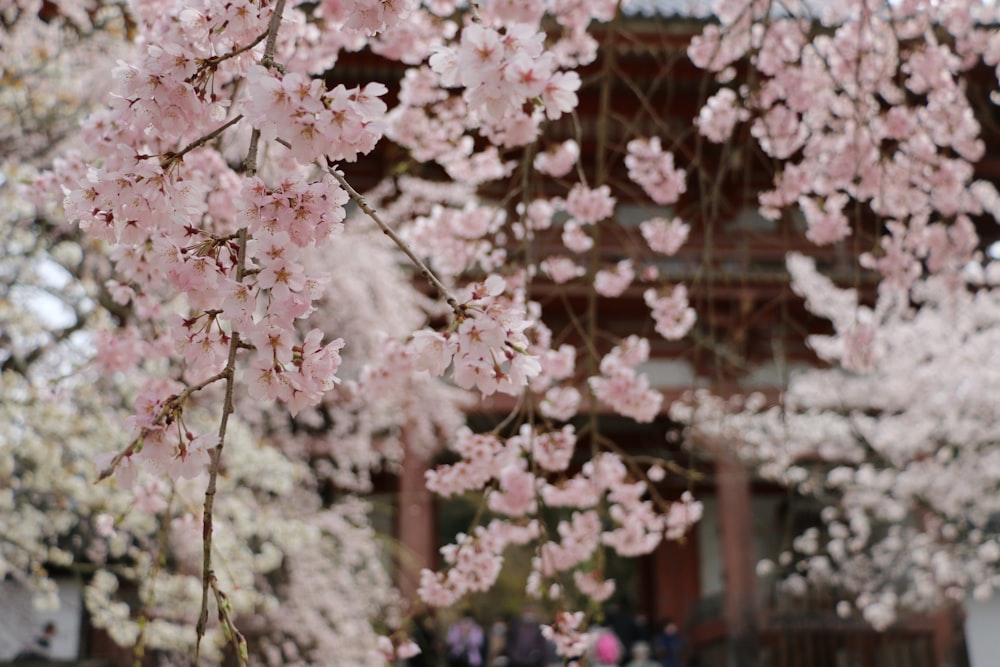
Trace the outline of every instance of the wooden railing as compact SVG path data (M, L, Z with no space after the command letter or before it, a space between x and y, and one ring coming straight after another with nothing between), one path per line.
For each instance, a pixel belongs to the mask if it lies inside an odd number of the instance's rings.
M759 631L758 667L936 667L932 637L929 632L894 629L878 632L869 628L827 630L795 628L791 629L772 627ZM701 667L727 667L729 663L729 648L725 637L718 637L709 641L692 645L692 663Z
M760 667L935 667L932 637L930 633L900 629L892 629L880 632L862 628L827 630L782 629L772 628L760 632Z
M761 610L758 620L756 650L756 667L936 667L933 626L927 619L916 617L902 621L883 631L877 631L859 618L841 619L827 603L831 598L822 599L773 599L769 609ZM719 617L709 618L710 614L696 614L689 629L691 664L700 667L727 667L731 662L729 639L725 625ZM715 607L709 604L703 612Z

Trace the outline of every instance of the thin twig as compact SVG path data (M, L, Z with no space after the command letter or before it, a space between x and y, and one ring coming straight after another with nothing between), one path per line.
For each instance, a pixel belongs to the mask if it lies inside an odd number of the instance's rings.
M458 318L466 318L466 307L462 306L450 291L433 273L429 267L421 260L404 240L389 226L383 221L379 215L366 201L362 195L355 190L335 167L331 161L327 159L328 166L327 170L345 190L350 197L369 218L373 220L385 235L389 237L417 268L421 274L439 293Z
M237 353L241 346L239 332L234 331L230 340L227 363L222 373L226 380L226 386L217 444L209 453L210 457L209 478L205 493L205 500L203 516L203 584L201 606L196 632L195 664L197 665L201 642L206 630L208 614L208 592L212 584L211 554L212 546L214 502L216 493L218 473L230 414L234 413L235 374ZM237 283L242 282L245 274L245 267L247 240L247 230L243 227L238 233L238 244L236 278Z
M228 641L232 642L237 647L237 659L240 667L246 667L248 660L248 646L245 637L238 629L232 618L232 607L227 595L219 588L216 575L210 571L209 582L217 604L219 622Z
M177 410L183 409L183 405L191 395L209 385L226 378L226 369L219 373L186 388L178 394L168 398L152 423L154 427L159 426L166 418ZM118 453L104 469L99 472L97 482L104 480L112 474L123 459L132 455L148 435L152 432L154 428L143 428L140 433L125 449Z
M227 53L204 59L201 63L202 67L207 67L213 69L226 60L228 60L240 55L252 49L263 41L267 36L270 31L265 31L245 46L237 48Z
M224 125L192 142L179 151L175 152L168 152L164 154L161 160L161 168L166 171L175 163L183 159L186 154L195 149L205 145L220 135L226 130L238 122L244 117L241 113L225 123Z
M285 4L285 0L278 0L275 4L274 10L269 22L265 47L261 62L264 67L271 67L275 66L274 58L277 36Z

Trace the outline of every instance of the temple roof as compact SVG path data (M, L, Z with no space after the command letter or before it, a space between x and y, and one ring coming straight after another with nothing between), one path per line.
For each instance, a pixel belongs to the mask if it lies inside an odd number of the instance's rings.
M670 16L702 19L706 19L712 16L712 7L714 3L710 0L623 0L622 5L623 12L630 15L653 16Z

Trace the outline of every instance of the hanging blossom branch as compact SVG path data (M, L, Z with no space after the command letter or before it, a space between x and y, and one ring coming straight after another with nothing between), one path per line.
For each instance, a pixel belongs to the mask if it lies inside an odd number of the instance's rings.
M432 285L451 308L457 317L462 318L466 316L466 307L461 304L451 292L437 277L425 263L418 257L410 246L387 224L383 221L377 212L367 202L362 195L353 188L340 171L327 159L328 166L327 170L337 181L359 207L380 229L407 257L417 268L421 275Z
M188 173L203 169L200 150L185 159L184 184L179 173L165 180L152 159L142 165L166 188L142 193L151 203L117 208L119 175L148 184L146 172L133 173L135 153L124 152L125 169L107 169L108 213L87 224L116 241L122 237L123 215L135 210L193 210L183 228L159 214L143 224L141 240L168 236L161 256L182 274L152 285L186 293L194 315L167 331L177 349L212 345L210 371L227 382L218 433L202 437L197 467L185 461L184 471L210 469L203 514L201 611L197 626L196 660L208 622L209 597L214 597L223 617L228 612L212 567L213 512L220 461L234 399L237 351L253 343L252 361L240 356L242 377L253 399L284 401L292 412L312 404L337 381L330 366L318 370L314 355L323 333L315 329L299 347L294 325L311 305L307 284L318 276L301 263L299 249L313 244L343 218L342 204L352 198L438 291L457 317L446 332L407 329L402 356L411 368L442 376L449 368L458 387L516 395L531 417L533 402L523 389L547 393L539 414L564 422L576 414L580 392L558 383L574 381L577 349L568 344L552 350L551 336L522 282L531 276L504 262L506 248L500 247L501 214L518 193L516 188L495 208L477 205L472 211L488 238L462 240L481 263L442 262L414 236L407 244L350 185L334 165L374 146L381 124L366 121L385 112L382 86L327 90L321 80L296 70L290 58L287 73L272 60L281 4L271 18L264 55L256 64L248 56L235 73L246 94L229 100L253 128L241 179L232 179L227 160L217 179L202 181L211 189L230 180L236 212L205 209ZM553 482L566 470L578 443L572 427L543 432L530 425L513 440L487 439L496 454L476 475L465 475L472 461L438 475L435 490L445 492L485 487L490 509L511 517L459 548L477 550L543 539L533 577L536 592L545 582L564 583L570 569L585 566L602 542L632 556L656 547L664 526L616 456L602 451L597 465L564 488ZM540 29L531 39L504 40L507 29L483 15L489 25L473 24L464 29L454 61L456 68L467 56L481 58L484 44L504 53L501 99L512 99L508 111L520 115L528 102L539 111L524 119L530 124L557 118L575 107L579 75L558 70L556 61L530 47L545 40ZM594 397L648 422L660 405L634 368L649 354L636 341L598 365L596 321L585 339L593 354ZM579 255L583 239L594 243L596 224L609 224L616 203L602 175L594 189L577 182L562 203L546 202L574 216L575 237L567 227L566 249ZM169 146L189 146L177 154L166 153L167 167L221 135L217 117L203 113L210 101L201 87L187 99L198 127L180 126L156 104L143 108L166 137L180 130L190 134ZM256 176L260 141L273 141L289 149L278 153L304 169L274 185ZM575 525L561 524L559 530L536 533L521 520L536 516L539 504L586 509ZM465 101L478 109L481 102L474 93L497 78L483 73L497 64L482 61L477 81L452 80L448 53L430 58L445 87L476 85ZM592 253L586 274L577 274L603 296L618 296L633 276L608 275ZM442 579L429 579L425 590L440 601L462 593L469 584L460 566ZM585 534L587 547L572 555L550 539L564 529ZM602 600L612 588L597 568L579 589ZM473 165L486 176L504 170L495 151ZM622 518L618 528L604 532L595 504ZM460 434L456 447L475 453L483 442ZM489 105L481 109L499 129L508 117ZM122 98L141 106L150 93L142 88ZM184 457L189 445L182 441L160 456ZM463 285L461 275L486 272L484 282ZM217 230L219 236L192 246L190 237ZM239 645L229 619L221 618L222 632ZM188 73L169 60L176 80L188 82ZM642 517L635 530L626 530L624 517ZM530 154L524 156L522 182L529 182ZM129 141L142 140L144 127L136 123ZM577 494L580 488L596 489L597 501ZM334 359L336 346L330 343L320 364ZM227 301L217 310L220 283L224 283ZM138 69L128 83L151 80ZM449 173L471 172L455 161ZM138 247L131 227L124 243ZM322 158L320 174L305 171ZM484 586L480 570L466 573ZM96 210L87 191L86 213ZM225 331L211 313L230 323ZM406 215L382 213L392 221ZM218 223L218 230L200 229Z
M608 142L619 102L612 97L614 51L620 25L611 25L604 45L604 68L595 86L600 97L597 163L590 183L579 157L582 140L554 145L522 163L522 186L529 179L528 165L558 180L570 173L576 163L579 179L568 185L566 197L532 198L527 186L509 229L515 239L531 239L533 230L562 229L562 246L538 265L555 283L582 282L589 296L584 314L567 302L566 290L557 290L566 304L569 331L580 332L580 342L555 346L566 335L547 330L545 319L532 317L530 354L537 354L542 365L524 401L526 420L516 436L504 439L495 431L489 434L462 433L451 447L462 459L428 473L428 488L445 496L483 488L485 505L498 517L487 525L477 525L443 550L445 570L421 574L421 594L427 603L452 605L464 593L488 589L510 544L536 544L527 590L530 595L561 595L572 587L594 601L605 601L614 591L614 581L604 579L604 548L630 556L648 553L664 539L678 539L697 517L700 508L690 496L671 504L650 488L674 467L651 465L647 474L638 465L627 465L623 450L602 446L598 404L643 423L655 419L663 399L638 367L649 358L649 341L632 335L605 355L601 349L606 338L615 338L600 327L597 298L617 298L636 280L637 272L631 260L608 269L600 243L602 228L615 225L615 183L607 167L618 142ZM440 86L463 89L462 99L507 132L491 140L500 149L521 147L541 134L535 123L556 119L576 107L577 72L556 72L515 47L530 39L507 40L503 21L484 16L485 25L467 24L450 51L438 50L428 65L440 77ZM421 235L437 231L454 246L466 249L466 261L427 252L448 274L460 276L463 270L490 270L499 260L479 248L502 243L496 228L481 223L477 243L466 243L467 220L479 212L456 197L416 222L419 232L412 237L418 252L426 242ZM655 204L673 204L684 185L679 173L656 137L628 143L625 163ZM562 655L574 658L586 649L579 631L585 615L563 615L550 629ZM532 315L542 304L528 301L535 265L529 245L508 275L517 286L516 298ZM673 254L686 227L664 221L642 225L651 228L658 252ZM545 114L530 115L519 104L518 90L496 91L496 81L516 82L530 92L540 90ZM578 432L571 425L552 431L550 421L568 421L579 414L583 399L576 386L582 374L590 391L590 423ZM545 527L545 507L579 508L552 530ZM577 474L565 473L573 455L589 440L591 458ZM618 15L613 3L588 3L594 14L586 17L606 23ZM401 123L394 132L421 152L428 148ZM464 161L457 168L449 157L439 161L454 179L463 180ZM407 89L399 97L419 107L426 95L408 96ZM546 423L542 428L532 419L536 403ZM504 69L504 76L484 76L478 70ZM576 371L581 351L589 362L583 372ZM513 129L512 118L539 133ZM640 280L658 280L656 272L646 272ZM668 331L673 338L683 336L680 326ZM553 219L556 212L567 212L564 223ZM572 22L569 16L556 16L560 22ZM489 174L506 174L502 166Z
M212 548L214 503L219 469L230 415L234 412L235 377L237 354L241 346L240 332L234 330L230 339L226 366L222 372L226 385L216 447L210 450L209 480L206 488L203 518L203 554L201 607L196 629L195 664L197 664L200 654L201 643L206 631L208 615L208 594L210 589L214 592L220 620L227 639L234 643L241 667L246 665L248 657L246 640L236 628L229 614L231 608L223 592L219 590L216 577L212 569ZM265 67L273 65L273 58L276 46L277 35L286 0L277 0L269 22L265 47L262 62ZM246 276L246 264L248 232L244 226L237 233L236 283L241 284ZM247 175L251 177L256 174L260 131L255 127L252 133L245 164Z
M139 452L145 438L153 432L155 428L164 424L169 424L179 417L188 398L193 394L208 386L226 378L228 373L224 370L219 373L186 388L178 394L168 397L150 426L143 428L138 436L124 449L113 456L107 464L99 467L97 482L103 481L114 473L123 460Z
M234 331L230 342L226 367L221 374L226 382L225 393L220 421L217 446L209 451L210 461L209 478L205 493L205 500L203 516L203 580L201 608L196 629L195 665L200 652L200 645L206 629L208 612L208 591L210 587L215 591L218 601L220 594L217 589L216 579L211 567L214 503L216 493L218 473L230 415L234 412L235 373L237 352L241 346L240 333ZM247 232L245 227L238 232L238 246L236 282L241 284L246 274L245 265L247 241ZM223 626L230 629L227 633L227 640L231 641L237 636L241 642L236 644L241 666L246 664L246 644L241 635L237 632L227 616ZM220 604L219 614L221 619L223 612Z

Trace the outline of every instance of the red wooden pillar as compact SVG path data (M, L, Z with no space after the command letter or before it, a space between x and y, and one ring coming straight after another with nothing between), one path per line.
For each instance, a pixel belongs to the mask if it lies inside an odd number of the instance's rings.
M433 494L425 488L424 474L428 467L427 459L408 452L399 477L398 510L396 516L396 533L399 543L397 583L402 594L409 600L417 600L416 592L419 585L419 573L422 568L435 566L437 543Z
M691 530L682 541L664 541L653 554L653 583L654 596L650 609L650 620L656 630L660 629L657 624L664 618L668 617L674 620L679 626L684 627L700 596L700 582L699 551L695 531Z
M947 606L931 615L932 627L932 641L935 664L941 667L953 667L957 664L956 655L956 648L958 640L956 629L956 620L954 608Z
M718 496L724 584L724 619L726 623L731 664L739 667L756 665L758 654L756 584L756 556L754 550L753 516L749 475L745 466L723 451L716 454L717 492Z

